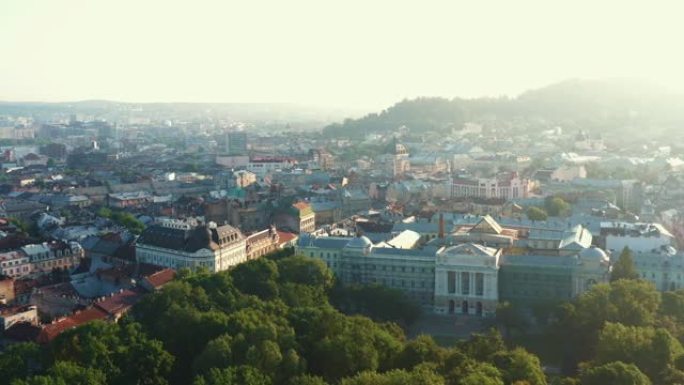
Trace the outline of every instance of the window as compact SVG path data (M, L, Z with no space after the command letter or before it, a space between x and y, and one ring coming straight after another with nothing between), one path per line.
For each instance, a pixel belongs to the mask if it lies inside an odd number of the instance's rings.
M470 273L466 272L462 272L461 275L461 290L462 294L467 295L471 294L470 293Z
M483 296L484 292L484 274L482 273L476 273L475 276L475 290L477 291L474 293L478 296Z
M455 293L456 279L456 273L451 271L450 270L447 274L447 282L448 292L449 294L453 294Z

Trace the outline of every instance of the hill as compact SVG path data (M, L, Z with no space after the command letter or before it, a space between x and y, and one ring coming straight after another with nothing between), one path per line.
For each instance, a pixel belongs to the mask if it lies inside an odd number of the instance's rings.
M414 133L436 132L442 134L461 127L464 121L494 122L503 120L541 123L540 128L557 125L610 134L626 132L637 134L647 131L651 133L676 129L684 125L684 95L676 94L656 85L628 79L608 79L604 80L569 80L526 92L514 98L479 98L473 99L420 98L402 101L379 113L369 114L359 119L347 119L341 123L332 124L324 128L323 132L325 136L358 138L370 133L386 133L405 125Z

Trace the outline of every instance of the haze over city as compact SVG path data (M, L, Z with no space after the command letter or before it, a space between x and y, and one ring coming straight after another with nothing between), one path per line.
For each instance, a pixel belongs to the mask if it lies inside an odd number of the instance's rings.
M0 0L0 385L684 385L684 55L680 53L684 27L680 2L610 1L252 0Z
M684 33L681 2L556 1L420 1L354 1L335 2L313 1L143 1L9 0L0 5L0 44L3 58L0 62L0 101L70 101L97 99L138 102L280 102L362 108L369 111L384 108L401 99L420 96L467 97L510 95L570 78L637 78L658 83L679 91L684 89L684 56L677 48Z

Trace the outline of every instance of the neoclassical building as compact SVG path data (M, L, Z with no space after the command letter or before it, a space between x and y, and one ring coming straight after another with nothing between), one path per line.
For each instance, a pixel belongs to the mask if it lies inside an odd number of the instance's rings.
M601 248L592 247L584 249L575 255L555 256L531 255L507 255L503 257L499 277L500 299L514 303L524 304L566 301L584 293L596 284L608 281L610 272L610 261L608 256Z
M375 244L366 236L347 237L307 234L301 236L296 246L296 253L323 260L342 283L378 284L401 290L424 307L438 314L465 314L479 316L494 315L498 301L510 301L525 305L550 301L566 301L583 293L595 284L608 281L611 261L603 250L590 246L591 235L583 228L572 228L556 231L504 229L489 217L485 217L466 230L445 236L444 223L434 224L439 235L425 244L420 243L410 248L396 248L392 239ZM420 234L407 230L394 236L397 240L409 233L424 241ZM545 241L543 246L535 243Z
M472 314L480 316L486 316L495 314L499 296L498 289L498 277L501 249L487 247L471 243L441 248L436 254L435 273L434 312L442 314Z
M169 220L146 228L136 242L136 261L177 269L182 268L196 269L201 267L213 272L223 271L247 260L246 245L246 239L239 230L229 225L218 226L213 222L202 224L192 221Z
M415 249L407 249L395 248L388 245L377 247L365 236L349 237L340 237L318 236L306 234L300 236L296 249L299 254L323 260L342 282L350 284L378 284L404 291L408 297L425 307L433 307L434 277L434 252Z

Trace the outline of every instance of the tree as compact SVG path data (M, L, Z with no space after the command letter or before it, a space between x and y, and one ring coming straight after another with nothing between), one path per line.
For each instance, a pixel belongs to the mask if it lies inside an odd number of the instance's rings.
M98 209L97 214L99 217L106 218L111 218L112 216L112 210L106 207L100 207L102 208Z
M539 207L533 206L532 206L527 209L526 214L528 218L528 219L536 221L543 221L547 220L548 216L547 212L543 209Z
M328 385L326 381L320 377L313 376L305 374L300 376L292 377L288 383L288 385Z
M566 201L559 197L547 197L545 200L545 208L548 214L548 215L556 217L557 216L565 216L569 215L571 210L571 206Z
M618 323L607 323L600 334L594 363L603 364L615 361L634 364L656 382L662 383L664 378L660 377L667 373L667 369L674 366L676 358L684 353L684 349L679 342L664 329L649 327L626 326Z
M211 341L207 344L202 352L194 361L193 367L195 374L203 374L207 372L212 368L223 368L229 366L232 360L232 348L231 346L233 338L229 335L225 334Z
M324 262L320 260L299 255L284 258L277 260L277 266L279 273L279 278L281 282L289 282L311 286L320 287L326 290L331 288L334 280L332 272L327 267Z
M627 364L617 361L594 367L589 368L583 371L580 377L582 385L651 385L650 379L633 364Z
M331 294L331 300L334 305L341 310L347 313L354 314L356 313L368 316L375 320L399 322L405 325L410 325L420 316L421 310L419 306L408 298L405 293L400 290L377 284L363 285L347 285L337 284Z
M116 211L111 214L111 219L115 221L120 225L124 227L130 231L134 234L141 234L145 227L143 223L141 222L131 214L126 212Z
M240 264L231 271L232 278L235 285L242 293L255 295L262 299L267 300L278 296L278 286L277 282L279 277L278 265L273 261L264 258L260 258L246 263Z
M272 383L271 379L266 375L255 368L248 366L240 366L236 367L231 367L223 369L212 368L207 375L197 377L193 383L193 385L271 385Z
M116 358L117 364L121 371L120 375L108 383L112 384L127 385L131 384L138 385L168 385L167 378L171 372L174 361L174 356L165 351L161 342L157 340L150 339L143 333L139 324L135 323L129 323L120 327L121 344Z
M565 356L564 366L569 374L580 361L592 360L598 341L600 332L607 322L621 323L630 326L654 326L660 305L660 294L650 282L639 280L619 280L606 284L597 284L583 294L573 303L569 303L559 307L559 312L554 330L558 340L553 344L563 348L561 353Z
M507 350L501 335L497 330L492 328L486 333L478 333L472 334L469 340L460 343L458 347L469 357L481 361L488 361L498 353Z
M424 362L439 362L443 361L445 354L444 349L437 345L433 338L427 335L419 335L418 337L408 342L405 346L398 360L399 367L407 369L410 369Z
M108 323L101 321L94 321L77 328L64 332L56 339L52 345L54 359L58 361L70 361L75 362L87 368L96 368L104 374L109 384L122 385L126 384L147 385L167 385L166 376L170 373L173 362L173 357L163 349L161 342L149 339L142 331L141 326L135 323L120 324Z
M610 279L611 281L615 281L621 279L638 279L640 278L639 274L636 270L633 259L632 253L628 247L625 247L622 251L618 259L612 268Z
M48 370L46 375L35 376L29 377L25 380L16 380L11 383L13 385L107 385L106 376L100 371L93 368L85 368L72 362L58 362Z
M470 385L503 385L504 383L501 372L494 366L488 363L484 363L471 360L467 360L456 368L452 369L450 373L446 375L447 384Z
M381 373L372 372L368 371L359 373L352 377L343 379L339 385L403 385L407 384L416 385L445 385L444 378L427 367L419 367L412 371L398 370L392 370L387 372Z
M576 309L577 321L587 327L591 328L597 332L603 328L605 322L618 322L626 325L641 326L653 325L660 303L660 295L651 282L642 281L619 280L608 284L602 284L594 285L590 290L578 298Z
M510 384L518 381L532 385L547 385L546 379L540 364L539 358L528 352L522 348L517 348L511 351L502 351L495 354L493 358L494 365L502 372L504 381Z
M520 311L509 302L504 301L497 304L496 313L496 322L504 328L505 336L510 338L511 330L513 329L524 330L526 323L524 318Z
M40 367L43 360L41 354L42 352L39 346L34 343L22 343L10 345L0 356L0 373L3 373L0 377L0 384L3 385L9 384L12 380L28 376L31 372L31 367Z
M265 373L275 373L283 358L279 345L272 341L266 340L257 345L251 347L247 350L246 359L247 364L256 368Z

